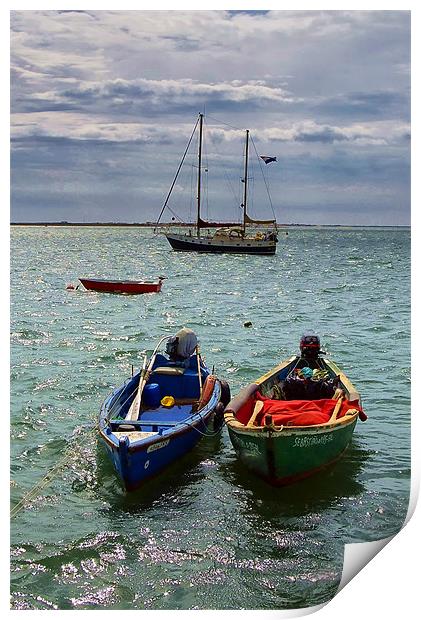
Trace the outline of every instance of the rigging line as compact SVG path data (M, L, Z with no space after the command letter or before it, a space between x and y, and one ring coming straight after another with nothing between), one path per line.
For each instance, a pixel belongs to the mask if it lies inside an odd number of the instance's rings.
M206 174L204 178L204 192L206 196L206 219L209 220L209 175L208 177L209 164L206 135L207 125L204 118L203 144L203 158L205 161L205 170Z
M206 218L208 221L209 217L209 178L208 174L206 174L205 179L205 184L206 204ZM207 170L209 169L207 168L206 168Z
M216 117L214 117L207 115L207 118L215 121L222 124L227 126L235 130L241 131L245 131L241 128L239 128L230 124L215 118Z
M248 182L249 186L248 193L248 205L250 205L250 209L248 209L249 214L250 213L254 213L254 209L255 187L255 172L254 167L255 169L254 163L252 160L249 165L251 169L251 174L248 175Z
M251 141L253 145L256 155L257 156L260 168L264 181L269 200L274 218L275 222L275 227L276 225L276 217L273 205L271 198L267 181L264 174L263 169L254 141L252 137L251 136Z
M174 217L175 218L181 223L185 223L183 219L179 217L176 213L171 207L167 206L168 210L171 212Z
M163 206L160 213L154 229L155 230L160 221L161 218L164 211L167 206L168 201L170 197L175 184L179 173L183 164L188 151L192 140L199 122L199 118L198 118L195 125L182 158L171 186Z
M189 220L192 221L193 219L193 203L194 173L194 167L192 164L191 168L190 179L190 194L189 215Z
M235 190L227 173L224 167L223 171L227 184L233 195L234 201L235 203L239 203L241 199L240 198L240 193L236 194Z
M233 186L231 181L226 171L225 167L223 167L223 172L225 179L226 182L233 196L234 202L235 204L240 203L241 199L240 197L241 193L241 189L240 187L238 193ZM214 152L220 157L221 153L218 149L214 148ZM214 118L209 116L206 118ZM221 122L223 121L219 121L217 122ZM208 166L207 164L207 168L209 168ZM213 119L216 120L218 119ZM207 162L208 164L208 159Z

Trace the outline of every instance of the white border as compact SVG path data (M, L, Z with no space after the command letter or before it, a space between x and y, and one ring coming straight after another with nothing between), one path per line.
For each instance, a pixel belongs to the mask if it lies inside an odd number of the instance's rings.
M415 617L415 609L419 607L418 595L419 583L418 550L420 546L421 516L418 507L404 529L341 590L326 606L308 609L307 613L318 610L318 617L325 619L340 620L355 619L356 614L363 618L380 617L384 620L398 616L409 618ZM419 10L415 2L365 2L355 1L346 5L337 1L320 4L315 2L265 2L262 8L249 0L225 2L215 0L212 4L202 3L201 9L254 9L259 8L279 10L412 10L412 68L413 84L418 84L418 67L415 63L420 51L415 52L416 39L420 36L419 21ZM146 10L151 6L141 2L121 2L118 6L109 2L99 2L94 0L89 3L76 1L72 4L47 1L42 3L42 10L62 8L100 10ZM37 10L28 2L14 2L0 9L3 48L2 79L3 86L9 83L7 58L9 58L9 10ZM8 105L9 99L3 89L2 106L2 141L1 162L3 195L10 195L9 172L8 121L10 111ZM418 497L420 474L420 465L418 456L420 429L418 418L421 413L414 410L412 421L412 488L410 512L414 510ZM4 284L8 282L9 261L8 209L3 203L0 250ZM2 609L8 614L9 585L9 564L2 566L2 584L1 597ZM176 9L192 10L198 8L190 2L180 2L176 6L156 0L152 8L161 10ZM259 615L275 615L283 617L295 617L306 614L305 610L287 611L259 612ZM2 363L3 391L9 394L9 387L4 378L8 376L8 356L3 347ZM223 613L228 616L257 614L249 611L227 612L199 612L214 617ZM3 309L1 326L6 328L4 334L8 343L8 304ZM2 450L2 472L8 472L9 455ZM412 317L419 316L418 296L413 295ZM418 91L413 88L413 110L420 110ZM2 501L2 517L8 523L9 505ZM418 217L413 215L413 235L418 238ZM415 324L412 331L413 341L420 343L419 332ZM418 194L413 186L413 209L421 208L415 201ZM361 557L362 547L347 552L357 557ZM418 136L417 117L413 116L413 132ZM412 265L418 264L416 251L412 250ZM412 171L419 169L413 152ZM160 617L178 612L148 612L159 614ZM38 614L43 612L24 612L12 611L13 615L24 613ZM413 275L413 290L419 288ZM77 612L65 612L67 617ZM2 527L3 534L9 530ZM372 557L373 548L367 557ZM2 553L4 559L8 554ZM349 569L345 566L344 573Z

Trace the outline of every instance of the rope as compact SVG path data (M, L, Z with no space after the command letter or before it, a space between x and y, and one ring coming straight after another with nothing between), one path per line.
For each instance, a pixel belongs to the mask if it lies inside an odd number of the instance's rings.
M189 140L181 161L178 168L165 201L158 218L157 222L156 222L154 230L156 229L165 210L168 205L168 201L170 197L175 184L187 153L199 122L199 117L195 125L192 133ZM170 210L172 213L171 209Z
M64 467L74 455L74 446L72 445L67 448L62 459L57 462L47 473L44 477L33 486L15 505L11 510L10 515L11 519L15 517L26 507L29 502L34 500L41 492L46 487L55 479ZM218 435L225 423L225 420L217 431L212 431L202 432L192 424L187 422L181 422L188 426L203 436L210 437ZM96 435L97 431L97 426L93 429L90 429L89 435Z
M59 473L74 455L74 450L75 446L71 443L66 449L63 457L48 471L46 475L29 490L15 505L11 510L10 517L14 518L30 501L35 499L40 493ZM192 424L187 422L181 422L184 424L191 427L201 435L204 436L214 436L219 434L225 421L217 431L206 432L202 432ZM98 424L96 420L94 422L94 428L91 428L87 437L96 435L98 431ZM137 386L128 396L123 405L131 398L137 390ZM110 410L110 414L112 413L114 406L118 406L120 410L122 405L118 400ZM168 337L163 337L159 342L154 353L155 353L162 341Z
M204 177L203 188L204 192L203 192L206 199L206 209L205 216L207 220L209 217L209 162L207 148L206 130L207 124L204 117L203 145L202 152L202 159L205 160L205 166L201 166L205 169L206 174Z
M258 154L257 149L254 142L252 137L250 136L252 144L253 144L254 150L258 159L258 161L263 178L268 196L270 204L275 221L275 229L276 227L276 216L273 205L268 185L263 169L262 165L261 160Z
M225 122L208 115L207 114L207 118L215 121L219 123L227 126L235 130L239 131L243 131L243 129L237 127Z
M10 516L13 518L23 509L24 509L28 502L36 498L39 494L59 473L74 455L75 444L71 444L66 448L64 456L49 470L45 476L30 489L17 503L11 510ZM132 398L134 394L137 390L137 386L127 397L123 404L118 401L114 404L109 413L112 414L114 409L118 406L119 409ZM87 437L96 435L98 428L98 424L96 420L93 420L94 428L91 428Z
M10 516L13 518L24 508L29 501L35 499L44 488L58 475L61 470L69 461L74 455L74 450L75 446L72 444L66 448L64 456L47 472L47 474L26 493L11 510ZM123 404L122 404L117 400L111 409L109 413L112 414L117 405L119 409L131 399L137 390L137 385L132 392L127 397ZM87 437L96 435L98 428L98 423L96 419L92 419L95 428L91 428Z
M228 188L231 192L233 197L234 204L241 203L241 185L239 180L239 189L237 193L228 175L225 167L223 167L222 170L224 177L226 183ZM213 151L216 155L221 156L221 152L216 145L213 145ZM238 172L238 176L240 177L242 173ZM234 171L237 177L237 170ZM208 207L208 200L207 205ZM208 177L207 178L208 181Z
M263 171L263 167L259 156L257 150L256 146L251 135L250 134L250 139L254 148L258 161L263 178L271 208L275 222L276 223L276 216L271 197L268 184L265 175ZM208 115L207 118L227 126L235 130L244 131L237 127Z
M29 492L25 494L11 510L10 515L12 519L24 508L29 501L35 499L44 488L57 476L60 471L68 462L73 455L73 450L74 446L70 444L65 451L63 458L58 461L41 480L32 487ZM97 432L97 424L95 427L90 429L89 435L95 435Z
M126 399L121 404L118 398L116 401L110 409L108 414L113 414L115 410L119 410L123 408L125 404L129 402L129 400L133 400L133 398L136 392L137 392L138 386L135 386L132 392L130 392Z
M180 423L190 427L201 435L207 437L215 436L219 434L221 431L223 426L226 424L224 420L219 429L215 431L203 432L201 431L197 428L191 423L184 421Z

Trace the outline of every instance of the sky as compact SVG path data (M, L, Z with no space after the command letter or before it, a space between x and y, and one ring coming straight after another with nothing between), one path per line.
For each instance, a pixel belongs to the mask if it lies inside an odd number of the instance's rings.
M57 221L82 222L156 222L199 113L205 113L203 176L203 216L219 221L239 217L245 129L250 129L249 209L252 216L266 218L274 212L279 223L362 225L410 225L410 11L323 11L133 10L44 10L14 10L11 14L11 220L15 222ZM193 218L197 168L195 137L163 218L187 221ZM258 156L275 156L277 161L266 166Z

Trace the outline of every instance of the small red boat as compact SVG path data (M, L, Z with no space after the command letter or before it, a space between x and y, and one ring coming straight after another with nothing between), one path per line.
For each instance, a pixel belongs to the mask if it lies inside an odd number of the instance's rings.
M163 277L159 277L158 282L138 281L112 280L89 279L83 278L79 278L80 281L86 289L92 291L109 293L133 295L135 294L152 293L160 292L162 285Z

